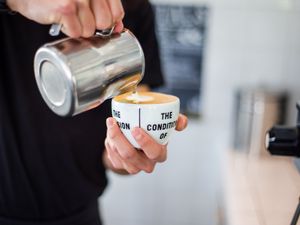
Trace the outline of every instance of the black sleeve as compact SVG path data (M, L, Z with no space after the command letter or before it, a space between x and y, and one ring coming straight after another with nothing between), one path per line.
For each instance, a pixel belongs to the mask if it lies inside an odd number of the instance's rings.
M138 2L133 0L127 0L123 1L125 12L124 25L132 31L135 35L139 41L143 49L145 57L145 74L141 84L147 84L151 87L158 87L164 83L163 75L161 69L161 65L160 61L158 44L155 31L155 19L153 9L151 5L148 0L139 0Z

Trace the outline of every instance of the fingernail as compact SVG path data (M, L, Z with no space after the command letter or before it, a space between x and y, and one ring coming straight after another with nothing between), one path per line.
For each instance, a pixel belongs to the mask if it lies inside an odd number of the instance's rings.
M109 118L106 120L106 124L108 128L110 128L114 126L114 122L115 123L113 118Z
M132 133L132 134L136 140L140 140L142 138L142 134L140 132L138 128L133 128Z

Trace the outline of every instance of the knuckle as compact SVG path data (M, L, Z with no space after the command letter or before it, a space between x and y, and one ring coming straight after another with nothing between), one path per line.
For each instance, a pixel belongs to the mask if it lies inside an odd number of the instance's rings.
M87 6L88 4L89 3L85 0L76 0L77 4L81 6Z
M164 156L160 158L159 162L164 162L168 159L167 158L164 154Z
M79 38L81 36L81 32L78 30L72 29L74 30L70 30L68 36L70 36L72 38Z
M118 136L118 132L117 129L113 128L111 130L110 128L107 132L109 138L113 140L114 139Z
M154 165L149 166L145 167L144 171L147 173L152 173L154 170Z
M161 158L160 156L159 162L165 162L167 159L167 150L165 145L162 149Z
M106 29L111 27L112 26L112 22L111 17L107 17L106 19L98 20L96 24L98 30L99 29Z
M104 143L109 145L110 143L110 139L107 137L106 136Z
M110 145L108 139L106 138L104 143L106 148L106 149L110 149Z
M122 20L124 17L125 13L123 9L118 9L120 10L113 11L112 14L114 22L116 22Z
M133 158L134 158L135 155L133 151L123 151L119 154L126 160L129 160Z
M163 162L167 161L167 157L166 156L160 161Z
M108 151L107 156L108 160L114 165L114 160L113 162L112 157L110 153Z
M120 163L116 162L112 160L111 160L114 167L114 168L120 170L124 168L122 167L124 166L120 165Z
M113 145L111 148L111 151L114 153L112 154L119 155L119 153L117 147Z
M112 152L116 154L117 152L118 154L118 150L117 149L114 145L110 145L110 148Z
M150 139L146 138L147 137L143 137L138 141L140 142L138 142L142 149L150 145L151 144L150 141L151 143Z
M88 29L84 29L82 36L85 38L91 37L94 33L94 29L90 28Z
M151 154L147 157L150 159L155 161L159 159L160 158L160 154L156 153L152 153L154 154Z
M153 152L153 153L148 155L148 158L154 161L161 162L162 162L166 161L167 155L167 153L165 147L160 148L158 151Z
M60 13L66 15L75 14L76 12L76 6L75 2L71 0L69 0L65 1L61 2L61 3L58 10L59 10Z
M140 172L140 170L136 168L128 168L127 171L129 174L134 175Z

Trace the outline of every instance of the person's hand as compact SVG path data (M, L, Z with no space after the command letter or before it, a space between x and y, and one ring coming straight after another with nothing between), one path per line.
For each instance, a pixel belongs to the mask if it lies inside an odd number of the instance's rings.
M141 171L146 171L144 172L151 173L154 169L156 163L160 162L164 162L167 158L167 145L160 145L146 133L143 129L139 128L135 128L131 131L137 143L141 146L140 150L135 149L128 141L119 128L117 124L115 119L109 117L106 122L107 122L107 136L105 142L106 150L104 154L104 162L107 167L118 173L124 174L128 173L131 174L135 174ZM188 121L186 116L180 114L178 120L176 130L180 131L185 129Z
M62 31L67 35L71 37L89 37L93 35L96 29L100 30L110 28L115 25L115 32L120 32L123 28L122 20L124 15L124 12L121 0L7 0L7 4L10 9L17 12L30 19L42 24L62 24Z

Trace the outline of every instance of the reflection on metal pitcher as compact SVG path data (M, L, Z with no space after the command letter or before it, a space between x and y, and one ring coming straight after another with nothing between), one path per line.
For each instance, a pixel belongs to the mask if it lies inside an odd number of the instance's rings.
M67 38L42 46L35 55L34 66L36 80L40 91L43 98L52 111L61 116L72 116L96 107L107 99L127 91L134 89L141 80L144 73L144 55L141 46L135 37L130 31L126 29L119 34L113 34L109 37L104 37L97 35L90 38L76 38L78 39Z

